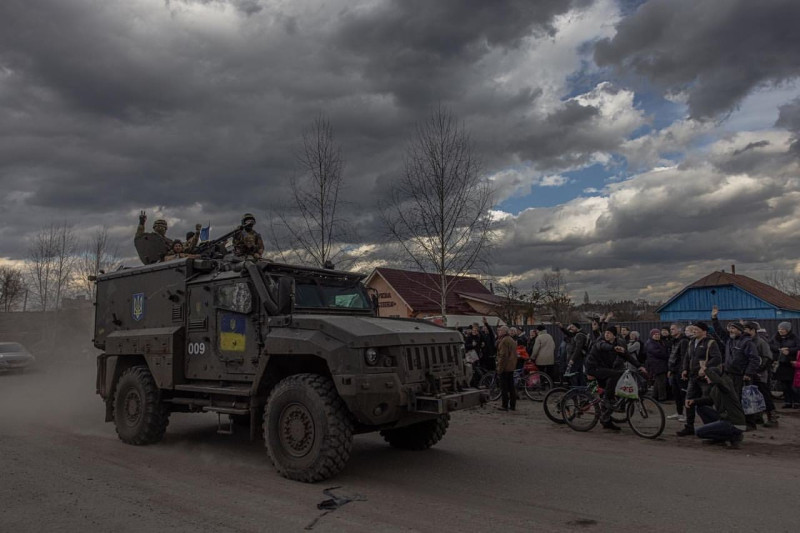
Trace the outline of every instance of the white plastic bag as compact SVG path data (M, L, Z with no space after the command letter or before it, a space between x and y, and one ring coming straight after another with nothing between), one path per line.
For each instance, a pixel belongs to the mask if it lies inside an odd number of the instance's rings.
M466 361L472 364L473 364L478 361L480 357L479 356L475 350L468 350L465 355Z
M615 396L631 399L639 399L638 385L631 371L627 369L620 378L617 383L615 391Z
M742 390L741 404L745 415L750 415L760 413L766 411L766 405L764 397L755 385L744 386Z

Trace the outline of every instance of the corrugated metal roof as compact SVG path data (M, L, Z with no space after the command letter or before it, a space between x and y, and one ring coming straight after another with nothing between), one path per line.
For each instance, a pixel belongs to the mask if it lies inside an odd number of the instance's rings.
M687 286L658 309L659 313L689 289L726 286L734 286L769 304L781 309L796 311L800 311L800 298L791 296L771 286L747 276L719 271L708 275Z
M690 287L704 287L726 285L733 285L740 288L761 299L781 309L794 310L800 310L800 299L789 295L769 285L749 277L743 275L724 272L714 272L690 285Z
M376 270L407 304L411 307L414 312L429 311L440 312L440 279L438 275L421 272L380 267ZM498 297L494 295L476 278L447 276L449 288L446 298L447 313L456 314L467 314L475 311L460 295L491 302Z

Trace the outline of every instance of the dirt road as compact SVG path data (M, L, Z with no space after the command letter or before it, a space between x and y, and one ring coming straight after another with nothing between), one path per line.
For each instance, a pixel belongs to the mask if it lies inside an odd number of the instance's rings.
M211 531L218 532L303 531L460 531L681 531L794 531L796 490L800 477L800 414L784 415L780 429L748 433L742 451L703 446L695 439L681 441L671 435L680 427L671 421L663 440L645 442L626 429L620 434L608 434L599 429L583 435L546 421L539 404L521 402L517 413L502 413L489 408L454 415L447 437L436 447L423 453L392 450L376 435L357 436L348 468L335 479L315 486L288 481L275 474L260 442L248 442L245 430L233 436L217 435L215 416L173 414L165 441L155 446L131 447L118 441L111 424L103 424L103 404L94 394L92 366L77 366L26 375L0 376L0 531ZM328 487L340 487L331 494L356 500L326 514L316 508Z

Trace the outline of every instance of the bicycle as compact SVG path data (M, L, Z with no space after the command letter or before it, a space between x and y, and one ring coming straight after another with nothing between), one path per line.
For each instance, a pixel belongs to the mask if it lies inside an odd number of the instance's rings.
M570 390L576 389L586 389L586 386L578 387L554 387L546 394L543 400L543 410L548 419L557 424L565 424L563 409L563 400L565 396ZM612 406L613 411L611 420L618 424L625 424L628 420L626 406L622 398L616 398Z
M486 376L494 372L487 369L480 365L480 361L470 362L467 361L466 364L470 366L472 370L472 377L470 382L470 386L475 388L479 388L481 380Z
M545 396L543 403L543 408L546 416L552 421L558 424L565 424L562 410L563 406L563 399L566 393L574 388L586 389L586 386L558 386L551 389ZM614 423L621 424L626 423L628 419L625 404L621 398L615 398L612 407L612 414L611 419ZM648 387L646 380L638 374L633 374L639 387L639 393L642 395L647 393ZM577 372L564 373L564 377L568 379L576 375Z
M536 370L534 365L527 363L524 367L514 371L514 385L518 392L523 391L528 398L533 401L542 401L547 392L552 388L552 379L546 373ZM479 383L479 388L486 389L489 391L489 401L496 401L501 397L500 378L497 372L486 374Z
M564 420L573 430L584 432L588 431L595 427L600 417L603 389L598 386L597 381L593 379L587 387L575 388L567 392L561 401L561 409ZM635 434L643 438L654 439L661 435L666 425L666 417L662 407L655 399L645 395L639 395L638 399L618 398L614 403L616 408L617 402L624 407L626 421Z

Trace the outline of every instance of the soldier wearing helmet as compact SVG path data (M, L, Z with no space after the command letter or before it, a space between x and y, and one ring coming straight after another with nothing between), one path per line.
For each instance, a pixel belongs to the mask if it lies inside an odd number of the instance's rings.
M233 236L234 255L247 259L257 260L261 258L264 252L264 244L261 235L253 229L256 221L254 216L250 213L245 213L242 218L241 225L236 231Z
M170 250L172 247L173 240L168 238L166 234L168 227L166 220L162 219L157 219L153 224L153 231L150 235L154 234L161 238L164 242L164 246L165 250ZM146 234L145 229L145 223L147 218L145 212L141 210L139 217L139 224L135 236L135 241Z

